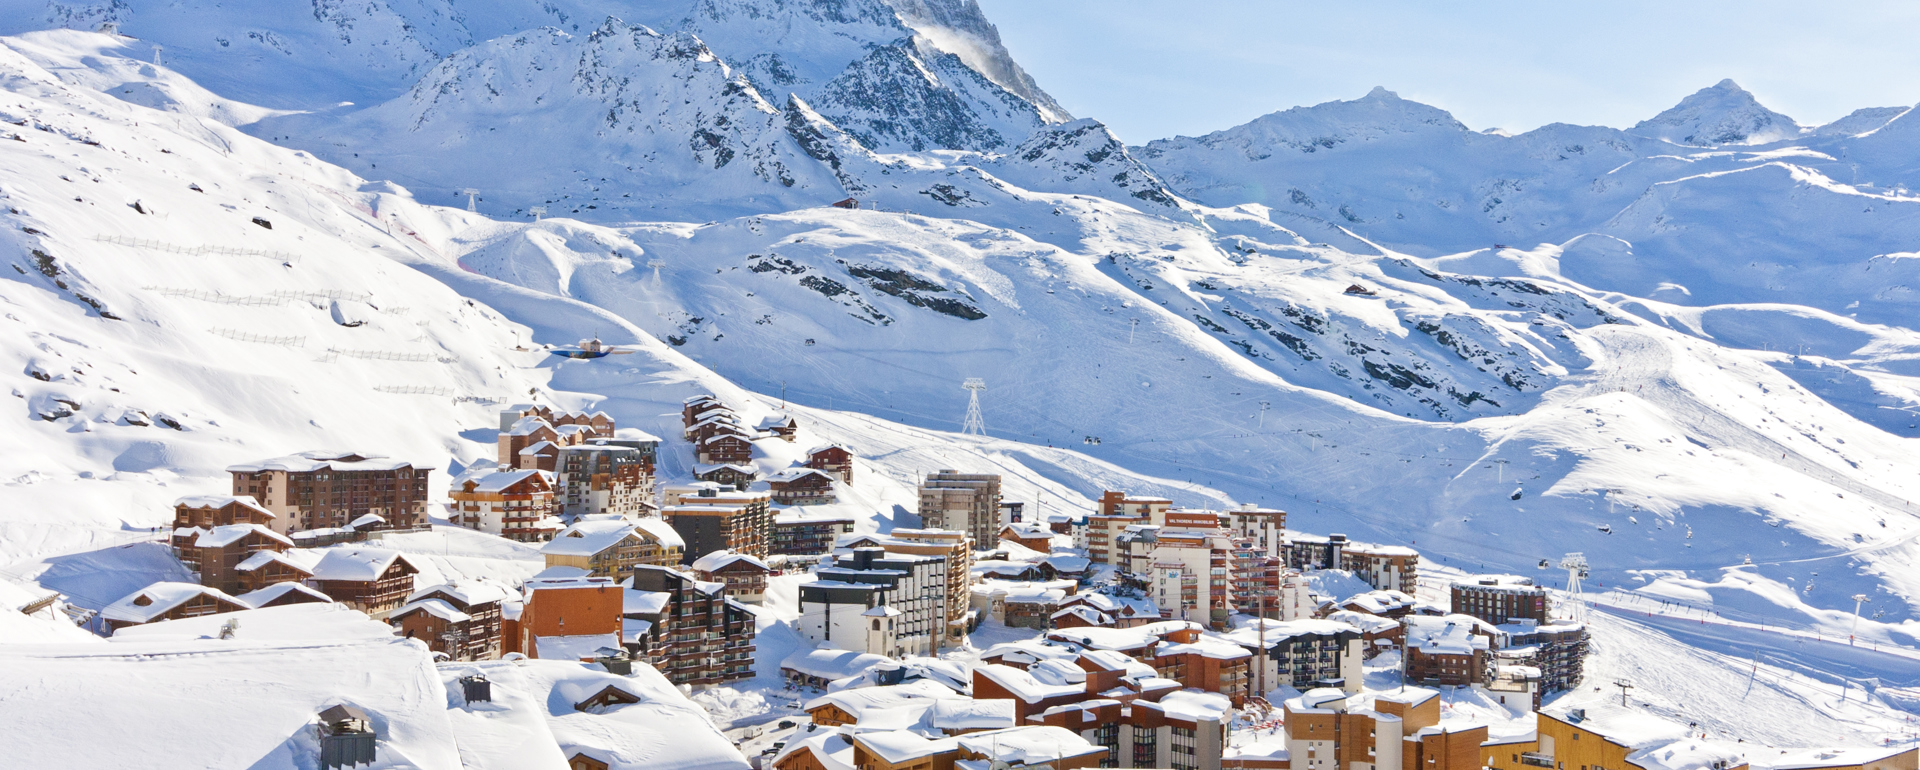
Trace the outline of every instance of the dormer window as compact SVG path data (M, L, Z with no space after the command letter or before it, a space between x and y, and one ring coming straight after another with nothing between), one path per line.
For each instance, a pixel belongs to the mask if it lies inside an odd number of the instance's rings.
M146 606L150 605L154 602L149 596L142 594L134 599L133 604L140 606Z

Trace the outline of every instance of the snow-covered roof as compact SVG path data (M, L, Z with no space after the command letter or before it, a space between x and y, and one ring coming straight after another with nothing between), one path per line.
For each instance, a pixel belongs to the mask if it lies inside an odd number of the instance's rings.
M1301 636L1332 636L1342 633L1360 633L1359 629L1346 623L1323 619L1304 618L1290 621L1279 621L1267 619L1256 619L1237 629L1222 635L1227 640L1246 649L1259 649L1263 639L1268 648Z
M771 568L763 561L750 555L737 553L725 550L719 550L705 555L695 560L691 565L691 569L697 572L713 572L737 563L744 563L764 572L770 572Z
M832 474L817 469L800 467L793 467L774 472L766 477L766 481L770 483L791 483L807 477L818 477L830 483L834 478Z
M1373 634L1394 629L1400 626L1399 621L1365 613L1349 610L1341 610L1329 614L1326 619L1352 626L1367 634Z
M659 592L624 589L623 596L623 614L634 615L658 615L666 611L672 597L670 592Z
M1036 703L1044 699L1076 694L1085 692L1084 670L1078 682L1071 681L1060 668L1048 664L1077 668L1073 663L1063 660L1054 659L1035 662L1026 671L1006 665L988 663L977 666L974 670L977 675L986 677L1015 697L1029 703Z
M390 613L389 619L398 619L417 611L429 614L449 622L466 622L472 619L470 615L456 608L445 600L434 598L410 602Z
M844 650L813 649L796 652L781 661L780 666L806 675L829 680L836 680L859 674L878 664L889 662L890 657Z
M453 489L465 491L465 484L471 483L475 485L471 492L476 493L501 493L522 482L534 477L546 482L546 472L532 469L520 470L503 470L496 468L487 468L464 474L453 482ZM543 485L550 487L551 483Z
M366 513L352 520L348 525L348 529L357 530L375 526L386 523L386 519L378 514L372 513Z
M553 431L554 427L543 418L537 415L528 415L518 418L503 434L510 436L524 436L533 435L542 430Z
M846 522L851 523L857 520L854 516L827 509L804 507L790 507L775 512L773 517L775 524L830 523Z
M289 594L299 594L320 603L333 603L333 599L317 590L300 583L288 581L273 584L253 591L241 594L234 598L251 607L259 608L278 600Z
M236 598L217 589L196 584L180 582L157 582L130 594L100 610L100 617L108 620L141 623L149 622L169 611L202 596L210 596L244 608L248 606Z
M972 699L950 699L950 701L933 701L933 710L927 711L927 725L938 730L997 730L1014 727L1014 701L976 701Z
M412 563L405 555L397 551L382 549L349 547L322 549L324 556L310 569L315 580L368 582L376 580L397 562Z
M989 759L1014 764L1040 765L1094 753L1106 753L1106 749L1090 742L1076 732L1055 726L1030 725L963 735L958 738L958 744L968 752L985 756Z
M613 548L637 532L637 521L621 519L607 520L582 520L556 534L553 539L542 545L541 554L564 556L592 556Z
M1135 650L1147 648L1159 641L1157 635L1140 626L1126 629L1089 627L1090 628L1057 629L1048 633L1049 638L1070 642L1093 649L1122 650Z
M664 519L654 516L646 516L631 521L634 527L661 544L665 548L684 548L686 544L682 536Z
M1430 654L1446 654L1459 655L1470 654L1477 650L1484 651L1490 648L1489 638L1473 632L1483 623L1469 616L1459 615L1443 616L1410 616L1402 621L1406 628L1406 647Z
M1233 710L1230 699L1225 694L1188 689L1167 693L1151 703L1150 707L1156 708L1171 717L1192 721L1205 720L1221 720ZM1139 707L1145 701L1134 704Z
M811 711L830 704L850 715L858 722L865 722L865 715L916 707L923 713L935 700L961 698L954 691L938 683L922 679L889 686L864 687L831 692L808 701L804 705L804 710Z
M1088 557L1063 554L1055 554L1047 557L1043 562L1054 568L1057 572L1071 574L1086 571L1091 565L1091 561Z
M1190 654L1218 660L1232 660L1250 657L1251 653L1246 649L1221 637L1212 635L1203 635L1193 642L1187 643L1163 642L1156 647L1156 656Z
M1055 621L1067 616L1073 616L1078 618L1083 622L1096 626L1111 626L1114 622L1112 618L1104 613L1085 605L1075 605L1055 612L1049 618Z
M233 543L255 533L291 548L293 544L291 539L259 524L234 524L217 526L201 532L194 540L194 546L201 548L219 548Z
M511 594L508 589L491 581L479 579L461 579L450 582L438 584L417 589L406 598L408 602L417 601L436 593L441 593L469 606L506 600Z
M176 507L186 507L200 509L212 508L217 509L236 503L270 519L277 518L276 514L264 507L251 495L234 496L226 495L191 495L179 498L175 503Z
M957 751L957 738L929 739L907 730L864 732L853 735L853 740L890 765L897 765L915 759Z
M778 767L790 756L801 751L809 751L824 770L855 770L853 745L848 735L835 729L821 734L816 734L799 741L791 742L775 756L769 766Z
M242 560L235 568L240 571L251 571L263 568L272 563L279 563L311 575L314 567L323 557L322 553L315 549L304 549L296 548L286 551L259 551Z
M551 660L575 661L596 658L602 655L602 650L621 650L621 643L618 634L602 634L562 636L538 636L534 638L534 657Z
M287 456L228 466L226 471L247 473L268 471L309 472L321 470L346 471L390 471L413 466L409 462L395 460L379 455L339 451L310 451ZM356 456L358 460L343 459Z
M833 449L838 449L852 454L852 450L844 444L836 443L820 445L807 450L806 454L810 457L817 454Z

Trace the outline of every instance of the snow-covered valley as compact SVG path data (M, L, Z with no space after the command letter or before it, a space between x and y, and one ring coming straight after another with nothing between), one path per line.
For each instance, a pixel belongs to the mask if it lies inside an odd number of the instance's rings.
M1517 136L1473 132L1442 111L1378 90L1355 101L1296 108L1210 135L1127 146L1096 120L1070 116L1013 62L973 3L928 1L375 4L261 12L251 3L0 3L0 239L8 445L0 454L0 578L45 587L96 610L152 582L183 577L160 535L179 496L227 491L226 465L328 446L378 452L432 468L436 496L465 467L492 462L498 408L524 401L609 412L624 427L678 437L682 398L713 392L755 420L785 411L802 424L803 440L754 457L764 472L790 466L812 444L845 443L863 470L838 507L871 532L914 523L915 483L940 467L1003 475L1007 497L1043 511L1086 511L1109 488L1217 510L1248 502L1288 510L1292 528L1414 547L1443 570L1513 572L1560 585L1548 562L1585 552L1595 588L1618 593L1595 625L1607 676L1700 681L1661 696L1666 719L1737 676L1742 648L1811 634L1920 648L1919 328L1912 324L1920 221L1920 114L1880 108L1804 129L1726 81L1629 130L1555 125ZM1880 677L1874 657L1799 655L1778 647L1768 718L1714 717L1719 734L1789 746L1796 721L1830 719L1849 740L1881 736L1920 708L1912 672L1887 670L1868 706L1832 706L1821 688ZM536 551L495 538L438 530L393 538L443 576L521 580L541 568ZM1666 600L1757 627L1715 637L1634 613L1634 602ZM593 336L636 352L602 360L558 359L547 350ZM959 434L971 377L984 378L985 437ZM692 455L676 438L661 445L663 481L691 479ZM1601 710L1605 692L1568 694Z

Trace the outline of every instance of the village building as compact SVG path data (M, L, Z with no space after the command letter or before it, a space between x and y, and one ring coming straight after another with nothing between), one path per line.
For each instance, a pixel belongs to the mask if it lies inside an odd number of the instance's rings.
M963 600L968 594L975 554L976 541L964 533L950 530L919 528L897 528L886 535L858 535L843 540L838 548L879 547L891 553L938 557L943 559L947 584L944 595L949 599L946 609L946 632L949 640L956 640L976 626L979 618L973 613L969 602Z
M543 418L531 414L517 419L514 423L503 427L496 440L497 464L501 469L527 469L522 461L537 458L539 453L529 455L523 454L524 450L537 445L559 446L563 443L559 433Z
M695 443L697 463L712 465L746 464L751 462L754 447L751 438L741 433L729 431L720 431L700 439Z
M757 430L790 443L797 441L798 423L794 418L788 415L781 414L765 418L756 426Z
M763 599L771 569L765 562L752 556L725 551L715 551L696 559L690 566L690 571L699 580L725 584L725 595L743 602L758 603Z
M804 465L809 468L825 471L835 475L844 483L851 484L853 480L853 455L850 449L840 444L830 444L809 449Z
M769 475L767 479L773 502L785 505L801 505L830 504L837 501L832 474L828 472L809 468L788 468Z
M975 612L1010 627L1045 630L1053 627L1053 620L1063 601L1077 590L1077 585L1071 581L1016 582L996 580L980 580L969 587L970 606Z
M1589 637L1585 625L1565 622L1541 624L1527 619L1497 626L1499 647L1495 652L1496 665L1531 667L1537 671L1536 706L1538 697L1573 689L1583 680L1584 662L1589 646Z
M1405 676L1408 681L1431 686L1461 686L1486 684L1492 674L1492 628L1472 616L1456 615L1443 616L1409 616L1400 621L1404 627Z
M1343 623L1309 618L1286 621L1256 621L1225 635L1227 639L1253 654L1251 675L1253 692L1264 693L1283 686L1302 691L1330 687L1353 693L1359 692L1363 683L1364 640L1360 631Z
M658 439L633 430L634 438L597 438L580 445L563 447L558 452L555 492L561 514L569 521L581 516L609 514L636 517L648 515L652 506Z
M999 507L1001 500L1001 477L993 474L966 474L953 470L942 470L928 475L919 487L919 501L917 511L923 527L966 533L976 544L993 542L997 533Z
M601 657L603 650L622 650L624 589L611 578L595 576L569 577L536 577L524 581L518 612L503 606L502 652L518 652L529 657L575 661Z
M462 475L454 480L449 492L450 504L449 519L453 524L520 542L544 542L551 539L561 526L556 514L556 498L550 473L542 470L514 470L480 469Z
M709 482L663 488L661 515L681 536L686 545L686 554L706 554L720 549L763 558L768 555L768 536L771 530L770 493L764 492L727 490Z
M668 567L647 566L636 569L626 583L622 611L627 623L622 641L640 659L646 660L673 683L700 689L749 679L754 676L755 616L749 608L726 595L724 583L703 581Z
M253 524L267 526L285 535L286 527L275 527L276 514L263 506L251 495L228 496L224 495L194 495L180 498L175 504L175 516L173 528L177 530L196 528L206 530L221 526L240 524Z
M794 686L824 689L832 682L862 675L878 665L891 662L891 658L856 651L827 648L797 650L780 663L782 678Z
M752 465L694 465L693 474L696 480L710 482L744 491L760 478L757 471Z
M1418 552L1406 547L1381 545L1351 541L1343 534L1334 534L1322 537L1289 531L1279 548L1288 568L1300 571L1328 569L1340 569L1350 571L1376 589L1415 594L1418 586Z
M1480 770L1481 744L1487 740L1487 726L1442 725L1439 693L1429 689L1412 687L1360 697L1332 688L1316 688L1283 703L1286 747L1294 770L1346 770L1357 765L1381 768L1417 768L1421 770Z
M1379 617L1397 620L1412 614L1420 604L1414 596L1397 591L1377 590L1355 595L1339 603L1339 609L1358 612Z
M813 723L825 727L860 727L867 730L908 727L924 721L936 702L966 700L963 696L940 684L926 680L915 680L898 684L839 689L809 700L802 707Z
M1550 623L1549 604L1545 588L1534 584L1530 578L1512 575L1480 575L1451 583L1451 607L1453 612L1469 615L1494 625L1528 621L1540 625Z
M259 609L308 603L332 603L332 599L312 588L299 583L289 582L281 582L236 595L237 600L254 609Z
M247 610L249 606L227 593L211 587L179 582L158 582L139 590L107 606L100 611L100 617L110 632L133 625Z
M798 631L804 637L823 645L898 658L908 654L933 655L944 646L947 611L947 564L944 557L891 553L878 548L857 548L817 570L815 582L800 584Z
M1044 526L1019 524L1005 524L998 530L996 541L1002 543L1010 542L1042 554L1047 554L1051 552L1053 533L1051 529Z
M1154 647L1150 663L1161 677L1179 682L1188 687L1227 696L1233 707L1243 706L1248 695L1252 653L1220 637L1202 634L1197 626L1165 633L1160 643Z
M712 394L691 397L683 401L682 417L683 421L683 428L690 428L712 413L718 411L731 413L731 409Z
M836 540L841 536L853 533L855 522L853 517L843 514L809 511L802 509L785 509L773 513L769 549L770 555L789 555L810 556L827 554L833 550Z
M275 516L269 526L284 535L292 531L346 526L370 514L384 520L386 528L407 530L426 526L427 482L430 469L376 455L336 452L317 451L229 466L234 496L250 496Z
M1350 610L1336 610L1326 615L1325 619L1354 627L1361 632L1363 656L1369 660L1383 652L1399 650L1404 638L1404 626L1397 620Z
M602 514L584 517L542 545L541 552L547 567L574 567L593 575L620 579L640 565L677 566L684 560L685 543L678 532L662 519L649 517L635 519Z
M262 524L223 524L209 529L192 528L175 530L172 539L175 554L186 568L194 572L201 584L232 594L242 593L248 589L238 566L257 553L286 551L294 548L291 540Z
M311 569L311 585L335 601L379 618L399 606L414 589L414 577L418 570L405 555L392 550L348 547L327 548Z
M1097 612L1111 621L1103 626L1121 629L1133 628L1151 623L1157 623L1164 619L1157 605L1149 599L1121 597L1092 592L1079 592L1060 602L1061 611L1084 607ZM1066 628L1071 626L1061 625L1056 622L1056 627Z
M1261 508L1252 504L1245 504L1227 512L1230 528L1236 536L1251 539L1258 548L1270 554L1279 554L1286 534L1286 512L1282 510Z
M449 659L467 661L496 659L502 654L502 605L509 595L507 591L490 583L469 580L426 587L410 594L403 605L386 618L400 636L423 640L432 651L447 655Z
M1687 740L1689 756L1685 765L1662 762L1646 755L1671 743L1671 738L1638 730L1616 730L1588 718L1584 708L1535 713L1535 729L1531 739L1506 740L1481 746L1479 766L1496 770L1532 770L1587 767L1591 770L1654 770L1658 768L1690 767L1699 770L1748 770L1743 750ZM1766 767L1781 770L1914 770L1920 754L1909 746L1833 751L1814 750L1784 751L1767 759Z
M313 578L313 568L324 555L324 550L295 548L287 551L265 550L256 552L234 566L240 592L250 592L259 590L275 584L294 583L307 584Z

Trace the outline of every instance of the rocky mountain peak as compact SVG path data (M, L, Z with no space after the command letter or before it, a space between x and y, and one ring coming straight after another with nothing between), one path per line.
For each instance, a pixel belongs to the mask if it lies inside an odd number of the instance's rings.
M1699 90L1683 99L1675 106L1633 127L1630 132L1691 146L1762 144L1798 136L1802 129L1792 118L1765 107L1749 92L1730 79L1724 79L1713 86Z

